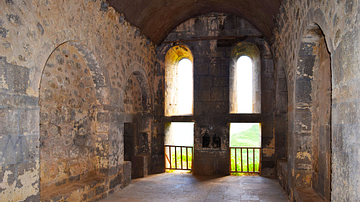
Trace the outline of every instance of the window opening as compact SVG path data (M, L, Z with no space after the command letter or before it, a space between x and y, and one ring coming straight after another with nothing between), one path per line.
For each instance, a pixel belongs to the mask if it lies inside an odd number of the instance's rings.
M166 123L165 128L165 170L192 170L193 158L194 129L194 122L172 122L170 123Z
M253 111L253 79L253 67L251 58L247 56L241 56L237 61L237 102L238 108L237 113L252 113Z
M230 123L230 173L260 173L261 161L261 123Z
M256 45L249 42L241 42L236 45L232 50L231 55L230 71L229 102L229 112L233 114L244 114L261 113L261 67L260 52Z
M193 98L193 72L192 63L189 59L185 58L179 61L178 66L178 110L179 114L184 114L182 115L188 114L192 114Z
M189 49L186 46L181 45L170 48L165 57L165 116L187 116L193 114L193 57Z

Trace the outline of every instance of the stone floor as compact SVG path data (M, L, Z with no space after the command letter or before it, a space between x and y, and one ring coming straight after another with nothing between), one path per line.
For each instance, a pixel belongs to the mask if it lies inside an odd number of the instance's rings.
M163 174L152 175L144 178L132 180L131 184L122 190L111 195L101 202L129 201L133 202L140 201L194 201L198 202L217 201L231 201L274 202L282 202L289 201L285 195L282 189L275 179L271 179L257 176L197 176L186 173L165 173Z

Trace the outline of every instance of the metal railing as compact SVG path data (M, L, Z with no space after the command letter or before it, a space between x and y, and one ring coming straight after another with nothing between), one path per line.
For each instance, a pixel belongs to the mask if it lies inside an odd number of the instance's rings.
M172 170L192 170L193 160L193 147L185 146L166 145L164 146L165 156L165 169Z
M230 147L230 173L260 173L261 171L261 148L259 147Z

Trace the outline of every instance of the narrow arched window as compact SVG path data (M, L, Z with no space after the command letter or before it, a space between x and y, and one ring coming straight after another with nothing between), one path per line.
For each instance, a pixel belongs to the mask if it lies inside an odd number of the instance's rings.
M251 58L247 56L241 56L237 61L237 66L236 64L237 72L237 107L238 105L237 113L253 113L253 67Z
M187 58L184 58L179 61L178 66L178 113L181 115L185 115L192 114L193 98L193 66L191 61Z
M261 78L260 57L260 53L258 49L253 43L243 42L238 44L233 48L232 53L232 62L230 65L230 93L229 91L230 99L230 113L235 114L244 114L261 113Z
M193 114L193 59L192 55L189 49L185 46L180 45L172 47L167 53L165 60L165 116L184 116Z

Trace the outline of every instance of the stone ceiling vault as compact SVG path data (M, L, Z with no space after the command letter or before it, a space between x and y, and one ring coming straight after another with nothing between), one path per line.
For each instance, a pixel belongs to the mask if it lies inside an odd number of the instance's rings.
M271 39L271 33L274 26L274 21L279 9L281 0L108 0L108 3L112 6L119 12L124 14L126 19L134 25L140 28L141 32L152 40L156 44L161 43L166 37L170 31L183 22L188 19L205 13L216 12L231 14L236 15L246 20L255 26L267 39Z

